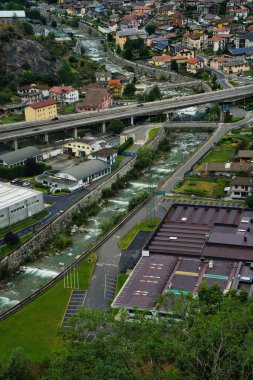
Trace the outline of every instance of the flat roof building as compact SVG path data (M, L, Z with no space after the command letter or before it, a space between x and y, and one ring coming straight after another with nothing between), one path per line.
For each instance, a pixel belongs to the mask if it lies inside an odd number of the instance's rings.
M0 228L4 228L12 225L36 214L44 209L43 193L33 190L27 188L23 188L16 186L0 182Z
M122 289L113 302L112 307L122 307L132 311L136 306L140 309L152 311L157 310L157 296L169 294L176 296L190 293L197 294L201 282L205 281L208 287L217 283L224 293L231 289L237 289L245 288L251 296L253 292L253 210L237 208L181 204L174 203L167 213L142 250L142 256Z

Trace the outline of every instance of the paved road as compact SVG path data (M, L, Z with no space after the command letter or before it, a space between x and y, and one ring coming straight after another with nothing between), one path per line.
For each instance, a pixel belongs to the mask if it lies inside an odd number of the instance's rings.
M105 299L105 282L106 276L113 278L117 275L120 256L120 250L118 246L119 240L129 232L133 226L137 224L140 220L147 218L147 208L145 206L124 225L118 230L116 234L107 240L97 251L98 260L94 272L86 298L84 306L88 308L95 308L102 309L108 307L109 303L107 299ZM231 124L220 124L219 126L205 143L171 176L162 188L167 192L171 192L177 183L182 180L186 172L190 171L191 169L205 153L207 153L220 138L230 131L253 121L253 113L248 113L245 119L239 122ZM155 197L156 217L161 219L165 213L165 211L162 205L163 198L159 197Z
M91 112L83 114L74 114L65 116L61 116L60 120L52 123L51 121L35 122L25 122L5 125L0 127L0 141L7 141L11 139L16 139L28 136L39 135L43 133L49 133L53 131L68 129L72 129L76 127L82 127L86 125L90 125L123 118L130 118L134 116L141 116L161 112L172 112L176 110L212 102L213 101L217 101L232 100L249 96L252 96L253 89L253 85L236 88L223 90L219 91L193 95L182 97L146 103L142 107L132 106L128 106L109 109L98 112Z
M222 72L218 70L217 70L205 65L205 69L208 71L213 73L216 77L220 85L223 89L226 89L233 88L233 87L228 81L226 78L226 75ZM205 61L205 57L204 57L197 53L196 56L197 58Z

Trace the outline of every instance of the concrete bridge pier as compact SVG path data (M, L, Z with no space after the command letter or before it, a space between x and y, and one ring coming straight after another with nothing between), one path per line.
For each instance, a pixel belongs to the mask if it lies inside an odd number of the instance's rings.
M106 133L106 124L104 121L102 124L101 131L102 133Z
M43 136L43 142L47 144L49 143L49 137L48 133L45 133Z
M18 142L15 138L14 140L8 142L8 144L12 149L17 150L18 150Z
M74 139L77 139L78 137L78 131L76 127L73 129L73 135Z
M131 126L134 126L134 116L131 116Z

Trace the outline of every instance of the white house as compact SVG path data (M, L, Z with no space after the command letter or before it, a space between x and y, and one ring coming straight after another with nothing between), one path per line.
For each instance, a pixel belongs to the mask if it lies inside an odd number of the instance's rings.
M61 103L71 104L79 101L79 92L71 86L67 86L61 85L63 86L55 86L51 88L50 87L49 93L51 98Z

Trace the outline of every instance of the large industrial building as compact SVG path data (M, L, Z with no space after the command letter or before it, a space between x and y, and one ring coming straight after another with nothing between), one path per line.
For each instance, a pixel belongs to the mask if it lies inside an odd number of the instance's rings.
M12 225L25 219L43 210L44 208L43 193L29 189L16 186L0 182L0 228L4 228L8 226Z
M238 208L203 205L175 204L169 210L156 230L142 249L141 257L125 284L113 302L112 307L122 307L132 311L136 308L152 312L158 308L157 297L161 295L170 295L177 298L181 294L197 294L200 285L204 280L208 287L218 283L223 293L232 289L239 290L244 288L251 297L253 293L253 210ZM167 312L172 298L168 297Z

